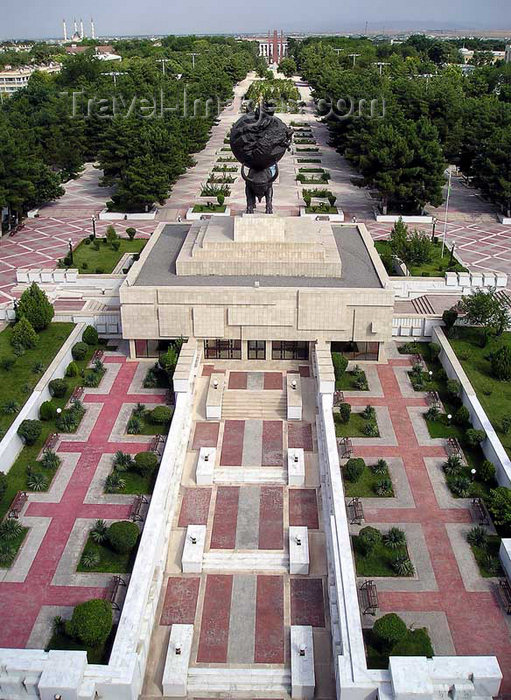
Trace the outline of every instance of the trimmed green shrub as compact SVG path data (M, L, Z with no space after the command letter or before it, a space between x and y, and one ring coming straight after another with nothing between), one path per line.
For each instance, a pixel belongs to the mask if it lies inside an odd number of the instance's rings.
M77 342L72 348L72 355L75 360L83 360L87 353L87 347L86 343L82 342Z
M48 387L51 395L56 398L63 398L65 395L68 387L67 383L64 379L58 378L50 381Z
M462 426L467 426L470 421L470 415L469 411L466 406L463 405L458 408L454 414L453 418L453 422L457 425Z
M432 360L436 360L439 356L441 351L441 346L435 343L430 343L429 346L430 357Z
M157 425L170 423L172 416L172 410L170 407L161 405L162 406L157 406L151 410L150 415L149 413L150 422Z
M0 472L0 501L2 501L4 497L7 490L8 484L7 477L5 473L1 471Z
M491 355L491 367L493 376L499 380L503 381L507 381L511 380L511 347L507 346L503 346Z
M42 430L42 424L39 420L35 420L25 419L18 428L17 433L25 443L27 445L32 445L36 442L40 435Z
M344 402L339 405L339 418L340 422L345 424L349 422L351 414L351 404Z
M11 337L11 345L16 348L22 348L27 349L35 347L38 342L38 337L33 327L27 318L23 317L15 324Z
M124 554L131 552L136 546L140 532L136 524L128 521L119 521L113 523L109 526L107 535L109 543L113 550L119 553Z
M39 416L41 420L46 421L55 419L57 415L57 408L55 404L51 401L46 401L41 404L39 411Z
M470 479L465 476L461 474L455 474L447 477L446 481L448 486L455 496L462 498L466 498L470 495L471 487L471 483Z
M504 529L506 535L511 533L511 490L506 487L500 486L491 490L488 503L489 510L495 525Z
M490 460L484 459L477 470L477 474L481 480L485 483L489 483L495 480L496 473L496 469L493 463Z
M79 368L75 361L71 361L67 367L66 369L65 376L68 377L74 377L78 376L79 372Z
M45 292L34 282L29 288L25 290L21 296L17 306L17 319L25 318L28 320L35 331L40 331L47 327L53 318L54 314L54 310L52 305L49 301Z
M420 628L413 630L409 630L405 638L396 643L396 645L392 648L391 655L396 656L417 656L421 657L425 656L431 658L434 654L430 638L426 628Z
M105 242L112 243L117 240L118 236L114 226L110 224L110 225L107 226L106 233L106 238Z
M446 383L446 389L449 396L451 400L458 401L461 393L461 385L459 381L454 379L449 379Z
M92 346L97 345L99 339L97 330L93 326L89 325L85 328L82 337L82 342L86 343L87 345Z
M81 642L87 646L96 647L105 642L111 632L113 621L111 604L107 600L99 599L92 599L78 605L74 608L71 620L67 621L65 625L65 630L67 634Z
M472 428L467 430L465 435L468 446L475 447L481 443L487 438L485 430L479 430Z
M336 352L332 352L332 361L333 361L335 377L336 381L340 380L344 374L348 365L348 360L342 353Z
M141 452L135 455L134 462L134 469L139 473L144 476L149 474L153 472L157 469L158 465L158 459L155 453L146 451L147 452Z
M442 319L445 325L447 333L449 332L454 325L458 317L458 312L456 308L445 309L442 315Z
M370 526L366 526L360 530L357 540L357 544L363 553L367 554L373 551L376 546L382 542L382 533L377 529Z
M351 482L355 482L359 480L363 472L365 466L365 462L363 458L349 458L345 466L345 470L346 478Z
M126 233L131 241L132 240L135 238L136 233L136 229L132 227L130 227L126 229Z
M376 620L373 627L373 633L378 640L386 647L391 647L405 639L408 633L407 627L404 621L395 613L389 613Z

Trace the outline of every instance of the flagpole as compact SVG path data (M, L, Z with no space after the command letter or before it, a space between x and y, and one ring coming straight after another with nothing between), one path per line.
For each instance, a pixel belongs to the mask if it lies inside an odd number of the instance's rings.
M442 244L441 257L443 258L446 240L447 227L448 219L448 215L450 195L451 190L452 174L450 167L449 166L448 173L448 184L446 202L444 227Z

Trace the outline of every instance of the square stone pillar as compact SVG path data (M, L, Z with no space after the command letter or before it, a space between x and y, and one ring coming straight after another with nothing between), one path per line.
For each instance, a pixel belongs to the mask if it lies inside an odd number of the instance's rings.
M291 626L291 696L293 700L298 699L302 699L313 700L315 689L314 655L312 626Z
M199 453L196 471L196 481L197 485L212 485L214 480L214 470L216 459L216 448L210 447L201 447Z
M173 624L170 635L162 681L163 693L164 697L187 697L187 681L193 635L193 625Z
M206 525L189 525L187 529L182 558L182 569L183 573L202 573L203 556L205 546L206 530Z

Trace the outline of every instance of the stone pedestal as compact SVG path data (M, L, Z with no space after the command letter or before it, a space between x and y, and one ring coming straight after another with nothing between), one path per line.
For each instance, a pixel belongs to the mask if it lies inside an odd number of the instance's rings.
M287 374L286 382L287 398L287 420L295 420L302 421L302 396L300 375L297 373L295 374Z
M290 574L294 574L309 575L309 555L308 528L304 526L289 526L289 550Z
M197 485L210 485L213 483L214 469L216 458L216 448L210 447L200 448L196 471L196 481Z
M221 373L212 373L210 378L206 402L206 420L220 420L222 412L222 402L225 378L225 374Z
M289 448L287 457L288 481L289 486L305 486L305 475L304 452L303 448Z
M201 573L202 569L203 558L206 534L206 526L202 525L189 525L187 529L182 558L182 569L183 573Z
M75 651L51 650L49 654L37 686L39 695L42 700L51 700L60 695L63 700L78 700L80 687L87 664L87 656L85 651Z
M291 697L294 699L310 699L314 698L315 686L314 659L312 626L291 626Z
M172 626L163 675L163 695L166 697L187 697L187 680L193 635L193 625L175 624Z

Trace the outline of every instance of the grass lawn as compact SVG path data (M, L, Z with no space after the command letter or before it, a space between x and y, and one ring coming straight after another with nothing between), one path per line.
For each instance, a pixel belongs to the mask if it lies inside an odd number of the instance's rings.
M96 552L100 558L100 562L96 567L90 568L83 567L81 558L76 571L89 573L93 572L110 573L114 573L118 574L131 572L136 556L136 547L132 552L125 554L121 554L114 551L107 543L99 544L94 542L89 535L82 554Z
M125 488L119 493L131 495L139 495L137 494L149 495L153 492L155 480L157 475L157 471L149 475L143 476L136 472L131 470L128 471L121 474L125 482Z
M387 547L382 543L376 545L371 553L363 555L357 543L358 537L354 535L353 540L353 547L355 556L356 570L358 576L371 577L396 577L398 576L392 567L392 561L399 555L404 555L408 556L408 551L406 546L393 550Z
M197 204L192 208L193 213L223 213L226 209L226 205L213 205L209 206L206 204Z
M0 520L4 517L14 497L19 490L30 491L27 485L27 475L26 470L28 466L36 467L35 471L42 471L42 467L38 470L37 458L48 436L57 431L54 420L42 421L42 432L35 444L31 446L25 446L18 456L15 462L7 474L7 489L0 503ZM66 394L63 398L54 398L53 401L57 407L64 407L75 387L81 384L82 378L78 376L66 379L68 386ZM94 352L99 346L89 346L85 360L75 362L81 370L86 368ZM43 471L47 476L47 489L55 473L52 469ZM74 326L72 324L61 324L66 325Z
M388 669L389 661L389 654L379 649L378 641L373 633L372 629L363 629L363 633L368 669Z
M432 253L432 257L430 261L419 266L415 265L409 266L411 276L442 276L448 270L463 272L467 269L454 257L453 265L449 266L450 256L450 252L446 247L444 250L444 257L441 256L442 248L442 244L438 242L433 245ZM381 257L390 255L390 246L388 241L375 241L376 248Z
M357 373L350 371L346 371L340 379L336 380L336 390L345 391L349 391L354 390L358 391L360 390L356 385ZM358 374L358 376L364 375L363 376L367 386L367 381L365 373L362 369ZM368 391L368 388L364 389L364 391Z
M352 498L356 497L363 498L380 498L375 492L375 487L378 482L384 478L390 478L390 475L383 475L374 473L370 466L366 465L363 470L361 477L356 482L352 482L347 479L344 479L344 483L345 495ZM384 497L394 497L394 492Z
M368 422L368 420L363 417L361 413L351 413L348 423L341 423L339 417L339 412L334 412L334 418L336 434L337 437L360 437L365 438L369 437L363 431ZM379 434L374 437L379 437Z
M81 273L88 274L93 274L101 270L101 273L107 274L111 273L125 253L140 253L146 244L148 239L136 238L132 241L127 238L123 238L119 237L120 247L118 251L114 250L111 245L107 243L105 238L97 238L100 243L98 251L94 248L93 243L86 245L84 238L73 251L73 262L72 267L77 268Z
M337 214L338 212L336 207L329 206L325 205L319 205L315 206L309 206L305 208L306 213L311 214Z
M482 577L489 578L502 576L503 572L500 565L499 552L501 542L501 538L495 534L488 537L488 544L486 549L477 546L471 545L471 549L479 568ZM499 565L497 570L492 570L488 568L486 558L489 555L494 558Z
M0 564L0 569L6 569L10 567L14 561L19 550L24 541L25 538L28 532L28 528L23 528L19 535L10 542L11 547L12 545L13 552L11 560L9 563Z
M150 410L146 410L142 415L137 417L140 419L142 425L141 430L138 434L143 435L164 435L168 434L170 426L170 422L167 424L155 424L150 421ZM129 418L136 417L135 410L135 408ZM151 410L156 407L156 404L151 406Z
M503 346L511 346L511 332L504 333L500 338L492 339L485 347L481 347L479 341L479 334L477 329L461 328L456 330L457 338L449 341L464 369L481 403L509 456L511 457L511 432L506 435L501 430L501 422L504 417L511 416L511 382L500 381L492 377L490 361L486 357L493 351Z
M82 644L73 638L67 635L62 625L57 628L53 633L45 649L46 651L51 650L85 650L87 653L88 664L107 664L109 659L111 650L115 636L116 627L114 627L106 642L98 647L88 647Z
M37 347L27 350L23 356L17 358L13 353L13 349L10 342L12 335L12 326L5 328L0 334L0 362L8 358L16 360L11 369L7 370L0 367L0 380L1 392L0 405L2 406L9 401L16 401L21 409L31 394L35 386L75 327L74 323L52 323L38 334L39 341ZM0 432L5 433L15 419L17 414L7 415L0 411ZM34 370L39 362L41 371L35 372Z

